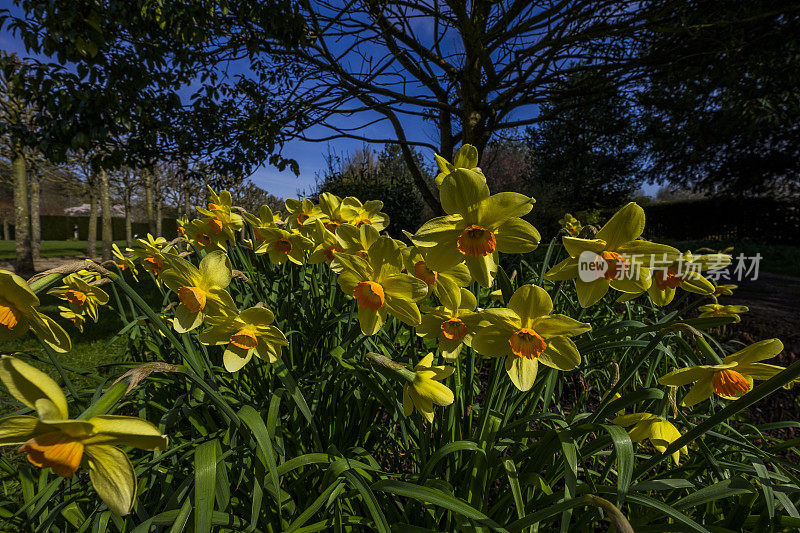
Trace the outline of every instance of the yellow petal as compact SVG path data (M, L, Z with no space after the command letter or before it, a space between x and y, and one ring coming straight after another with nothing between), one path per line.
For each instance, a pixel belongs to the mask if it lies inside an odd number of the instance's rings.
M223 354L223 363L226 370L231 373L236 372L246 365L252 357L253 353L253 349L245 349L229 344Z
M576 288L580 306L585 308L594 304L600 300L607 292L610 285L610 281L604 278L600 278L590 282L585 282L579 279L576 279Z
M624 415L619 416L612 420L612 424L618 425L624 427L630 426L637 423L658 418L657 416L649 413L634 413L630 414Z
M0 420L0 445L16 445L21 444L32 438L48 430L46 426L37 417L29 416L10 416Z
M512 354L509 342L509 338L516 331L508 327L504 328L492 325L481 329L473 336L472 343L472 348L481 355L493 357L499 357Z
M535 240L537 244L540 239L539 233L531 224L524 221L520 218L530 212L534 202L532 198L516 192L502 192L488 197L478 205L473 222L491 230L499 229L511 223L505 230L510 247L512 239L516 233L527 240ZM510 253L522 253L520 252L506 252Z
M713 393L712 374L708 374L698 380L684 397L681 403L682 406L690 407L711 397Z
M128 446L146 450L162 450L166 448L168 443L168 438L160 433L155 425L145 420L136 417L112 415L103 415L89 419L95 434L84 440L84 444L100 444Z
M129 513L135 501L137 489L136 475L126 454L114 446L106 445L93 445L85 447L84 454L84 462L89 470L91 481L98 495L114 513L123 516Z
M440 188L440 201L443 209L448 215L459 214L463 216L475 216L480 203L491 196L484 176L477 172L465 169L456 169L451 174L444 178Z
M663 385L674 386L680 386L697 381L706 377L710 377L716 370L730 367L734 365L719 366L715 365L699 365L675 370L665 375L658 379L659 383Z
M757 342L746 347L724 358L723 363L738 362L740 365L752 363L772 358L782 352L784 347L782 343L779 339L775 338Z
M384 306L386 311L394 316L404 323L413 326L419 325L421 321L421 315L418 307L414 302L393 296L387 293L385 297Z
M203 280L204 287L208 288L212 287L221 288L227 287L230 283L232 275L230 259L224 252L218 250L210 253L205 256L200 263L199 270Z
M497 273L498 265L498 255L496 251L494 253L478 257L465 256L465 262L473 279L484 287L490 287Z
M551 338L547 340L547 347L538 359L541 363L556 369L564 371L572 370L580 365L581 358L577 348L573 341L569 338L560 336Z
M522 327L528 328L535 318L551 313L553 308L552 300L547 292L540 287L530 284L519 287L513 294L508 303L508 307L516 313L521 319L521 323Z
M358 312L359 322L363 335L373 335L378 332L383 324L385 315L385 309L383 312L383 317L380 310L374 310L359 307Z
M586 323L581 322L564 315L556 314L539 317L531 323L531 327L540 335L546 339L558 336L573 336L581 334L591 330L591 325Z
M578 258L582 252L589 251L599 254L607 248L607 243L601 239L584 239L565 236L562 239L562 243L566 250L572 258Z
M578 260L571 257L560 262L549 269L545 276L547 278L551 280L562 281L578 278Z
M68 407L66 399L59 385L46 374L21 360L10 356L3 356L0 360L0 379L8 389L12 396L27 406L36 410L42 420L68 420Z
M525 357L519 357L515 355L508 355L505 360L505 368L513 384L521 391L528 391L533 385L537 376L538 364L537 359L529 359Z
M596 234L596 238L606 241L607 245L607 250L615 251L621 245L634 240L638 238L644 230L645 224L645 214L643 209L632 201L615 213L612 217Z

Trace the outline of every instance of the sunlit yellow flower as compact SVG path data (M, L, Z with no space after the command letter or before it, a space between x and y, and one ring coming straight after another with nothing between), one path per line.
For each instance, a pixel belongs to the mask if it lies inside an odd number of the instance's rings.
M571 236L576 236L579 234L583 227L580 223L579 220L569 213L566 213L563 218L558 221L562 228L564 232Z
M610 287L621 292L635 295L646 291L652 283L650 267L654 261L673 260L681 254L673 247L638 239L644 230L645 222L645 214L641 207L632 202L621 209L599 230L594 239L584 239L566 236L562 238L563 244L570 257L551 268L546 275L550 280L575 280L579 303L583 307L587 307L599 301L607 292ZM585 269L579 276L579 265ZM598 268L588 270L593 265Z
M71 321L77 329L81 332L83 332L83 327L86 321L84 313L77 313L73 311L68 307L62 306L58 306L59 313L61 317Z
M389 218L387 214L381 211L384 205L382 201L376 200L371 200L362 204L358 199L353 198L352 206L356 208L356 214L350 222L357 227L364 225L372 225L376 230L381 231L385 229L389 224Z
M302 264L305 259L306 252L313 248L313 241L302 235L295 229L287 230L276 227L275 228L265 229L259 232L260 242L258 239L253 251L257 254L268 254L270 261L274 264L282 264L287 260L297 264Z
M255 306L244 310L240 313L222 314L215 316L207 316L206 321L210 327L204 330L199 337L200 341L209 345L227 345L223 357L224 366L228 372L236 372L249 362L253 355L270 363L276 362L281 356L281 347L289 344L282 332L272 324L274 320L274 314L265 307Z
M316 205L310 200L305 198L299 199L290 198L285 201L285 206L288 213L287 220L292 227L298 228L304 225L309 218L317 216L321 213L320 207Z
M741 318L739 314L750 311L747 306L737 305L705 304L697 309L700 313L699 317L703 318L716 317L731 317L735 319L734 323L740 322Z
M368 259L368 249L379 239L380 234L378 229L372 225L364 224L359 227L346 223L336 227L335 233L340 250L345 253L358 256L364 259Z
M306 226L311 228L309 232L315 246L308 259L309 264L318 264L324 262L330 263L333 259L335 254L342 251L341 243L334 233L332 233L325 228L320 220L315 220L314 222Z
M652 268L652 283L647 291L652 302L659 307L669 304L673 300L677 287L696 294L707 295L713 294L715 285L700 273L704 270L711 270L727 266L731 261L731 256L722 254L710 254L695 256L687 252L670 264Z
M68 352L71 348L71 340L62 327L49 317L39 312L35 309L40 303L38 298L22 278L6 270L0 270L0 343L20 338L32 329L36 335L56 351L61 353Z
M628 432L630 437L633 442L639 442L648 439L656 450L663 453L670 444L682 436L675 426L664 418L648 413L635 413L616 417L612 422L616 425L623 427L633 426ZM680 454L688 455L688 448L685 445L671 455L676 465L679 464Z
M186 238L187 236L186 228L190 222L188 215L184 214L180 218L176 219L177 231L180 236Z
M263 233L265 230L277 227L282 221L280 212L273 213L270 207L266 205L262 205L259 210L259 215L257 216L247 213L243 215L253 228L255 239L258 243L264 240Z
M415 330L420 337L437 339L440 348L444 358L449 361L456 359L464 345L471 346L473 336L481 319L480 315L475 312L477 302L474 295L468 289L459 289L457 297L451 300L449 306L441 306L430 309L423 309L424 313L420 324Z
M13 397L26 406L36 411L38 416L10 416L0 420L0 445L19 445L18 452L26 454L28 461L41 468L51 468L54 473L62 477L71 478L80 466L88 469L91 481L98 495L114 513L124 515L130 512L136 497L137 483L135 472L126 454L115 446L130 446L147 450L164 450L168 439L151 423L136 417L107 415L97 416L84 420L69 419L67 400L59 386L46 374L16 358L3 355L0 361L0 378Z
M64 285L49 290L48 293L57 296L68 303L69 309L78 314L87 314L96 323L98 319L98 310L99 306L105 305L109 302L109 297L107 293L98 287L87 283L76 274L71 274L63 278Z
M135 248L126 250L133 253L134 257L139 258L144 269L153 275L160 282L159 276L167 265L168 256L174 256L167 247L167 241L162 237L154 238L149 232L145 239L137 239Z
M184 227L186 237L193 246L200 250L213 251L225 251L227 241L231 238L226 232L220 231L213 227L208 217L203 219L194 219L189 224Z
M357 300L359 321L362 332L366 335L373 335L380 329L386 319L388 312L406 324L416 326L420 323L421 317L416 302L425 297L428 288L424 282L408 274L401 273L402 267L401 253L396 242L388 237L382 236L370 247L369 256L366 260L358 256L341 253L336 254L331 264L332 270L339 273L337 281L341 289Z
M130 271L134 279L138 281L137 276L138 272L134 263L130 257L125 256L117 245L113 242L112 247L112 253L114 257L114 261L118 269L123 272Z
M472 280L469 270L465 264L460 263L447 270L437 271L430 269L425 259L428 248L408 247L402 250L406 271L425 282L428 287L428 294L433 293L443 305L456 310L459 306L461 288L468 285Z
M733 290L737 289L739 285L731 284L722 284L724 285L719 285L715 287L714 294L716 296L725 295L729 296L733 294Z
M243 228L243 217L237 213L233 212L232 199L230 192L226 190L221 191L218 195L209 185L209 198L208 210L198 206L197 210L208 217L205 221L209 230L215 234L224 234L228 240L235 240L235 233Z
M526 253L535 249L541 239L538 231L528 222L520 218L530 211L534 200L519 193L507 192L491 195L484 177L476 172L458 168L445 177L440 188L440 202L447 215L435 218L425 223L412 238L415 245L426 249L426 261L428 268L438 271L447 270L464 261L473 279L483 286L490 286L497 272L499 258L497 253Z
M328 231L335 233L338 226L345 223L354 223L362 207L363 207L360 201L353 197L347 197L343 199L331 193L324 192L319 195L319 211L311 214L304 223L304 225L320 220Z
M170 259L169 266L162 274L165 285L178 295L181 303L177 306L173 323L174 329L180 333L191 331L200 325L207 314L216 315L225 308L236 309L235 304L226 289L232 278L232 270L230 261L226 254L220 251L215 251L208 254L201 260L199 268L182 258L178 257Z
M414 379L405 385L403 391L403 406L405 415L410 416L415 408L429 423L433 421L433 405L446 406L452 404L454 400L453 392L441 382L453 373L454 368L450 366L432 366L433 353L429 353L414 367Z
M581 334L590 330L591 326L560 314L551 314L553 307L552 300L546 291L540 287L532 285L524 285L515 291L508 303L508 308L494 308L481 311L481 318L489 322L473 336L472 346L479 354L496 357L505 357L505 368L514 385L520 390L527 391L532 387L536 377L539 363L564 371L572 370L580 364L581 357L574 343L569 337Z
M724 358L721 364L693 366L673 371L659 379L660 384L674 386L679 386L695 383L681 403L686 406L691 406L709 398L713 394L729 400L735 400L752 390L754 380L766 380L783 371L784 367L759 362L774 357L783 350L783 343L778 339L770 339L755 343Z
M438 154L434 155L438 168L439 172L435 178L436 185L440 188L446 176L453 173L458 169L468 170L483 175L481 169L477 167L479 158L477 149L473 146L469 144L463 144L454 155L454 159L452 164Z

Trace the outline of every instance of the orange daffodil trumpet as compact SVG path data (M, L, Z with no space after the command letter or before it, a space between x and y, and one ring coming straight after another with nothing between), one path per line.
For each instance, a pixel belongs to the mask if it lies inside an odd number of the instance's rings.
M281 348L288 345L288 341L282 332L272 324L274 320L274 314L265 307L255 306L238 313L223 314L206 317L206 323L209 327L200 334L200 341L209 345L227 345L223 355L223 361L225 368L228 372L236 372L249 362L253 355L270 363L276 362L281 356Z
M15 399L36 412L38 416L20 415L0 418L0 445L18 445L18 452L25 454L29 462L41 468L51 468L54 473L62 477L72 478L79 467L88 469L90 479L98 495L112 511L120 515L128 515L136 498L137 482L134 469L126 454L116 446L129 446L146 450L164 450L168 439L151 423L136 417L108 415L95 416L85 420L69 419L67 400L59 386L46 374L14 357L3 356L0 360L0 379Z
M428 287L428 294L433 293L444 306L455 309L459 307L461 299L461 287L467 286L472 280L469 270L464 263L460 263L447 270L441 271L432 270L425 259L427 249L411 246L402 250L406 271L425 282Z
M536 249L540 239L538 231L528 222L520 218L532 210L534 199L517 193L507 192L491 195L483 175L475 171L456 168L453 172L444 177L439 191L442 207L447 215L435 218L425 223L412 238L413 243L420 248L425 248L426 262L430 270L441 271L450 269L460 263L465 262L473 279L486 288L490 286L496 276L499 258L498 253L526 253Z
M306 224L306 223L313 216L316 220L321 213L321 209L310 200L305 199L286 199L285 204L288 214L287 220L293 228L298 228Z
M481 315L475 312L477 304L476 297L468 290L460 288L455 297L450 299L449 304L429 309L423 309L424 313L421 323L416 329L417 335L424 338L432 338L437 340L443 356L445 360L452 361L456 359L461 351L463 345L471 346L473 336L481 319Z
M783 350L783 345L779 339L769 339L752 344L724 358L720 364L693 366L673 371L658 380L662 385L679 386L695 383L683 399L682 406L692 406L715 395L728 400L736 400L753 389L753 380L766 380L783 371L784 367L762 363L761 361L775 357Z
M552 315L553 304L551 298L543 288L532 285L525 285L516 290L508 303L508 308L495 308L482 311L479 316L489 324L482 327L472 338L472 348L481 355L505 358L505 368L514 385L520 390L527 391L532 387L536 377L539 363L563 371L571 370L579 366L581 358L576 346L570 337L584 333L591 329L590 325L559 314Z
M608 291L609 287L626 294L638 295L650 288L652 281L650 267L654 260L676 259L681 253L673 247L639 239L645 227L645 215L643 209L635 203L631 202L618 211L597 233L594 239L587 239L565 236L561 240L570 257L559 263L547 272L546 277L552 280L575 280L576 288L579 302L582 307L589 307L601 299Z
M665 418L649 413L634 413L632 414L624 414L615 418L611 423L623 427L633 426L628 432L632 442L640 442L648 439L655 449L661 453L665 452L667 447L682 435L675 426ZM672 458L676 465L679 464L680 454L688 455L688 448L684 446L672 454Z
M197 267L180 257L173 258L169 264L169 268L163 272L162 277L167 287L177 294L181 303L177 306L173 323L174 329L180 333L191 331L199 326L206 315L214 315L222 312L222 308L235 309L235 304L226 289L232 278L231 262L224 252L214 251L205 256Z
M423 281L402 272L402 259L397 243L388 237L382 235L370 248L368 260L358 256L341 253L336 254L331 264L331 270L339 273L337 281L341 289L357 301L359 322L363 334L372 336L380 329L389 313L405 323L414 326L420 324L421 316L416 303L427 295L427 286Z
M34 308L40 305L39 299L30 288L25 280L13 273L5 270L0 270L0 341L8 341L21 338L30 330L55 351L61 353L71 351L71 340L62 327L51 318L39 312Z

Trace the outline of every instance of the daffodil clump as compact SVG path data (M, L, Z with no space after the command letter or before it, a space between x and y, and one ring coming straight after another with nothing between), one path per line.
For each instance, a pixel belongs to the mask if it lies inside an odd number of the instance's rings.
M394 229L381 201L322 193L312 198L288 199L280 210L263 205L253 214L237 206L230 192L209 190L196 218L182 217L176 239L148 235L124 253L115 246L112 261L72 265L28 279L0 270L0 341L17 341L32 332L43 347L0 359L6 417L0 420L0 442L18 453L0 460L6 499L0 498L0 519L10 520L11 530L38 528L135 531L167 526L177 530L322 531L600 530L606 518L620 531L668 529L731 531L742 525L776 529L796 526L800 470L788 459L794 448L768 433L776 426L744 421L744 409L800 379L800 366L771 364L784 348L778 338L743 344L724 335L748 308L726 302L736 285L715 285L713 272L731 263L728 252L698 254L648 240L644 209L635 203L624 204L599 230L565 214L558 235L541 251L535 199L517 192L491 192L475 146L463 145L449 158L437 155L434 181L443 211L411 233ZM61 360L72 344L60 323L43 313L55 313L82 333L108 314L123 324L111 344L115 364L82 369Z

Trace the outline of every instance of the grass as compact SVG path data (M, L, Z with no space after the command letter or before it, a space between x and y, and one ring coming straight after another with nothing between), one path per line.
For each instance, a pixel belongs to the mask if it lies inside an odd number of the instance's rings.
M62 241L45 240L41 242L41 257L81 256L85 254L87 249L88 241L78 241L74 240ZM15 245L14 241L0 241L0 260L13 260L15 257ZM124 249L126 243L123 239L122 241L115 241L120 248ZM96 245L99 254L102 244L99 240Z
M800 277L800 246L794 245L778 245L762 244L746 241L735 243L720 241L703 240L691 241L673 241L666 240L658 242L664 242L683 250L696 250L705 248L719 250L733 245L733 251L729 252L734 258L733 266L737 262L736 258L741 254L748 258L760 253L761 257L759 268L763 272ZM752 261L748 260L745 265L750 266Z

